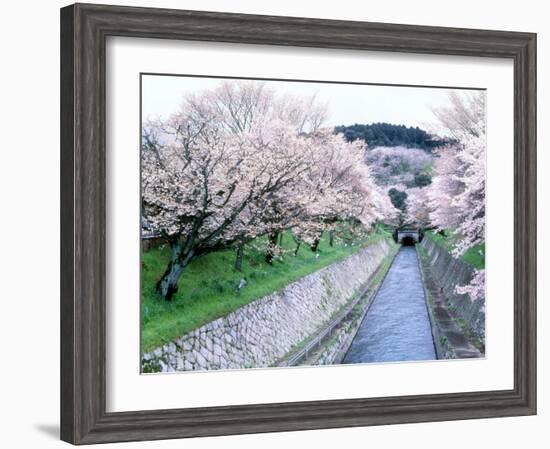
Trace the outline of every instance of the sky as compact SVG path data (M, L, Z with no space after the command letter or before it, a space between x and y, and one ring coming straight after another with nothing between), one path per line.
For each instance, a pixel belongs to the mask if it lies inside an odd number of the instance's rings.
M441 88L393 86L389 85L341 84L313 82L279 81L257 81L274 88L276 93L309 96L315 94L319 101L327 103L329 109L328 126L351 125L356 123L367 124L377 122L385 122L429 129L434 120L432 108L446 105L448 101L448 94L452 89ZM218 78L169 75L142 75L142 119L167 117L178 109L182 98L185 94L214 88L225 80Z

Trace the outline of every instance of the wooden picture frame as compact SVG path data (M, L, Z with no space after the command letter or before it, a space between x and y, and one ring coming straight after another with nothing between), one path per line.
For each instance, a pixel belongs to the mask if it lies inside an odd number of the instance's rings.
M446 28L298 18L79 4L61 9L61 439L74 444L83 444L358 426L526 415L536 414L536 35L531 33ZM106 257L105 54L106 36L121 36L325 48L509 58L514 62L514 235L514 388L510 390L342 400L334 400L110 413L106 413L105 334L106 292Z

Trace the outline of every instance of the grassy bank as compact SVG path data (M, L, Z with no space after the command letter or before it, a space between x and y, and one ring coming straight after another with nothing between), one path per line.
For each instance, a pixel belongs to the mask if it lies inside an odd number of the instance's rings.
M485 268L485 244L480 244L471 248L460 257L466 263L477 269L481 269ZM454 235L442 236L441 234L429 231L425 233L438 244L446 248L450 251L454 249L457 239Z
M337 241L331 248L326 234L320 242L317 254L303 244L296 257L293 253L296 245L289 232L282 236L282 248L286 251L270 265L265 262L265 239L261 239L246 247L243 261L242 272L234 271L235 252L231 250L216 252L195 260L185 269L179 282L179 289L171 302L167 302L158 296L155 290L155 284L165 269L169 259L169 249L165 246L142 253L141 282L142 295L141 302L142 327L141 340L142 351L147 352L192 330L208 322L225 315L254 300L267 295L307 275L342 259L383 238L391 238L391 233L380 226L375 233L349 246ZM246 281L246 286L237 294L237 287L243 277Z

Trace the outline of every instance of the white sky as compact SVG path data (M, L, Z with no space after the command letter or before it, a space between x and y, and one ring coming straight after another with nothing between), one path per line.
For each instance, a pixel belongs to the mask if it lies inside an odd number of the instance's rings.
M429 128L434 119L432 108L447 104L448 93L453 89L440 88L339 84L314 82L270 81L257 81L274 88L276 93L286 93L308 96L316 94L319 101L327 103L329 108L329 125L350 125L355 123L366 124L376 122L384 122ZM182 96L188 93L216 87L224 79L166 75L142 75L142 107L143 119L169 116L178 109Z

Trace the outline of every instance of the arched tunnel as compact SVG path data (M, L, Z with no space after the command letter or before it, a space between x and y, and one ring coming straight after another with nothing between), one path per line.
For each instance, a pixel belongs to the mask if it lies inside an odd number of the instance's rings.
M414 228L401 228L394 231L394 240L398 243L404 246L413 246L418 243L422 240L422 230Z
M417 243L413 237L408 235L403 237L402 236L400 243L404 246L413 246Z

